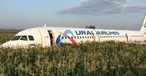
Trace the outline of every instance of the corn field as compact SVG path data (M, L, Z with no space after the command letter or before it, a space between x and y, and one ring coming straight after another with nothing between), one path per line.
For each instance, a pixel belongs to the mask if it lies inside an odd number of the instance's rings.
M87 42L82 44L78 44L80 48L75 48L72 46L64 45L66 46L56 46L45 48L38 47L34 48L19 48L15 49L7 48L1 48L0 51L0 76L146 76L146 45L135 44L129 43L131 44L121 42L117 42L109 41L107 42L100 42L102 43L96 42Z
M11 37L12 37L19 31L0 31L0 44L5 42L11 39Z

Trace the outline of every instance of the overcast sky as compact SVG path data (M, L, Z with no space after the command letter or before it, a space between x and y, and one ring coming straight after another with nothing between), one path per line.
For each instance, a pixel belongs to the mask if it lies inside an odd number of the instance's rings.
M47 26L52 26L71 27L84 27L87 25L94 25L97 27L95 28L112 29L120 29L139 30L143 21L144 16L146 13L146 0L0 0L0 29L24 29L34 27L42 27L46 22L47 24Z

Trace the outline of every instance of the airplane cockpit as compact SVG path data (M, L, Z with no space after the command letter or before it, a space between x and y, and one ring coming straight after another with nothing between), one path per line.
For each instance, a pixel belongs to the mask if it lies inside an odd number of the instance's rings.
M10 40L13 41L21 40L26 41L34 41L34 37L31 35L17 35L19 36L15 36Z
M13 37L12 38L10 41L8 41L1 45L2 48L2 46L5 47L15 47L13 48L21 46L24 47L34 47L35 45L35 41L33 40L35 40L33 36L31 35L16 35Z

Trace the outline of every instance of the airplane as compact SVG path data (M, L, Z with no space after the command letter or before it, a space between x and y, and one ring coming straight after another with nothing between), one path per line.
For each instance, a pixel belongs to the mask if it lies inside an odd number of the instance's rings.
M91 42L96 41L98 42L109 41L128 42L126 43L135 42L133 43L140 42L146 42L146 15L145 15L143 23L141 28L140 31L124 30L113 30L101 29L97 29L79 28L74 28L56 27L46 27L46 25L45 23L45 27L39 27L27 29L19 32L13 37L12 38L11 40L6 42L1 45L0 46L3 47L34 47L40 45L38 46L45 47L49 47L58 45L67 44L71 44L76 47L78 47L78 43L87 42L87 41Z

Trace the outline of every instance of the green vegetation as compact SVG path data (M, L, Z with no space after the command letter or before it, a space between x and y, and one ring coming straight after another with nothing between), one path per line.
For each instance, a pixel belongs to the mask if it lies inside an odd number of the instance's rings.
M11 37L12 37L19 31L0 31L0 44L5 42L11 39Z
M34 75L37 76L90 76L99 76L97 75L104 76L125 76L123 75L130 76L142 76L146 75L146 45L130 44L123 43L119 42L118 43L114 42L105 42L101 43L95 42L90 43L80 44L79 48L77 49L71 46L66 46L62 47L60 46L56 46L48 48L39 48L41 47L35 48L30 48L26 49L22 48L16 49L0 49L0 75L5 76L19 76L25 76L23 75L30 76Z
M64 45L66 46L57 46L46 48L36 47L38 48L26 48L28 49L20 48L16 49L6 48L8 49L2 48L0 50L0 76L146 76L146 45L134 44L129 44L121 42L116 42L110 41L108 42L101 42L103 43L95 42L87 42L83 44L79 44L79 48L77 49L72 46Z

